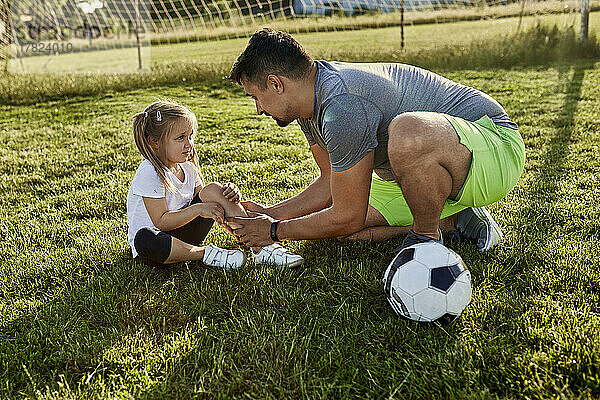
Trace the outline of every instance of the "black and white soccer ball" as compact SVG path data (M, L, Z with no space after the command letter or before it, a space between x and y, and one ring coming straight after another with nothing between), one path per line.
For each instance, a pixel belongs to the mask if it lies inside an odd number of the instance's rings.
M472 292L470 272L460 256L450 249L438 243L432 242L414 244L405 248L397 254L388 267L384 274L383 281L386 296L394 311L401 316L417 321L429 322L438 320L447 321L456 318L466 307L470 303Z

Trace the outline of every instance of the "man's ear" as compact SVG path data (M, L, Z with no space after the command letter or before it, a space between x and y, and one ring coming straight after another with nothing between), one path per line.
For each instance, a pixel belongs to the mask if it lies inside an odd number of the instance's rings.
M283 82L279 76L273 74L269 74L267 78L267 86L279 94L283 94L284 88Z

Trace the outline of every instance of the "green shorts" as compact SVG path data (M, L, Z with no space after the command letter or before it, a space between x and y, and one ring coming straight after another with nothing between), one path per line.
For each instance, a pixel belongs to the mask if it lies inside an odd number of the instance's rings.
M458 194L456 200L447 200L442 211L441 220L466 208L483 206L491 204L505 197L516 184L522 173L525 159L525 147L519 131L495 124L486 116L474 122L467 121L460 118L443 114L452 125L459 136L460 142L472 152L472 163L465 182ZM413 217L398 185L393 181L385 181L373 174L369 198L369 204L380 212L390 226L409 226L413 224Z

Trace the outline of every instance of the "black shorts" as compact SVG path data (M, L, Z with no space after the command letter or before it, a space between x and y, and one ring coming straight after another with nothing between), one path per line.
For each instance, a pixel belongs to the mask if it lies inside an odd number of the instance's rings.
M136 234L134 240L135 249L138 254L135 260L139 260L150 266L161 268L167 267L169 265L164 263L169 257L171 249L172 236L189 244L197 246L203 242L214 223L214 220L201 217L198 217L188 223L178 228L168 231L161 231L154 227L146 227L139 230ZM190 205L202 202L197 194L190 203Z

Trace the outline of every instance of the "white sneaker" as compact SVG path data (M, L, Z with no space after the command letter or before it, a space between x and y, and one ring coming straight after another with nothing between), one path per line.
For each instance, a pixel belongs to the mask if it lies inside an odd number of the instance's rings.
M263 247L258 253L252 252L253 261L258 264L267 264L283 268L300 266L303 263L304 259L299 255L294 254L278 243L275 243L271 245Z
M224 249L211 245L206 245L204 248L204 252L203 263L208 266L223 268L227 270L232 269L236 269L242 266L245 261L245 253L239 250L230 250Z

